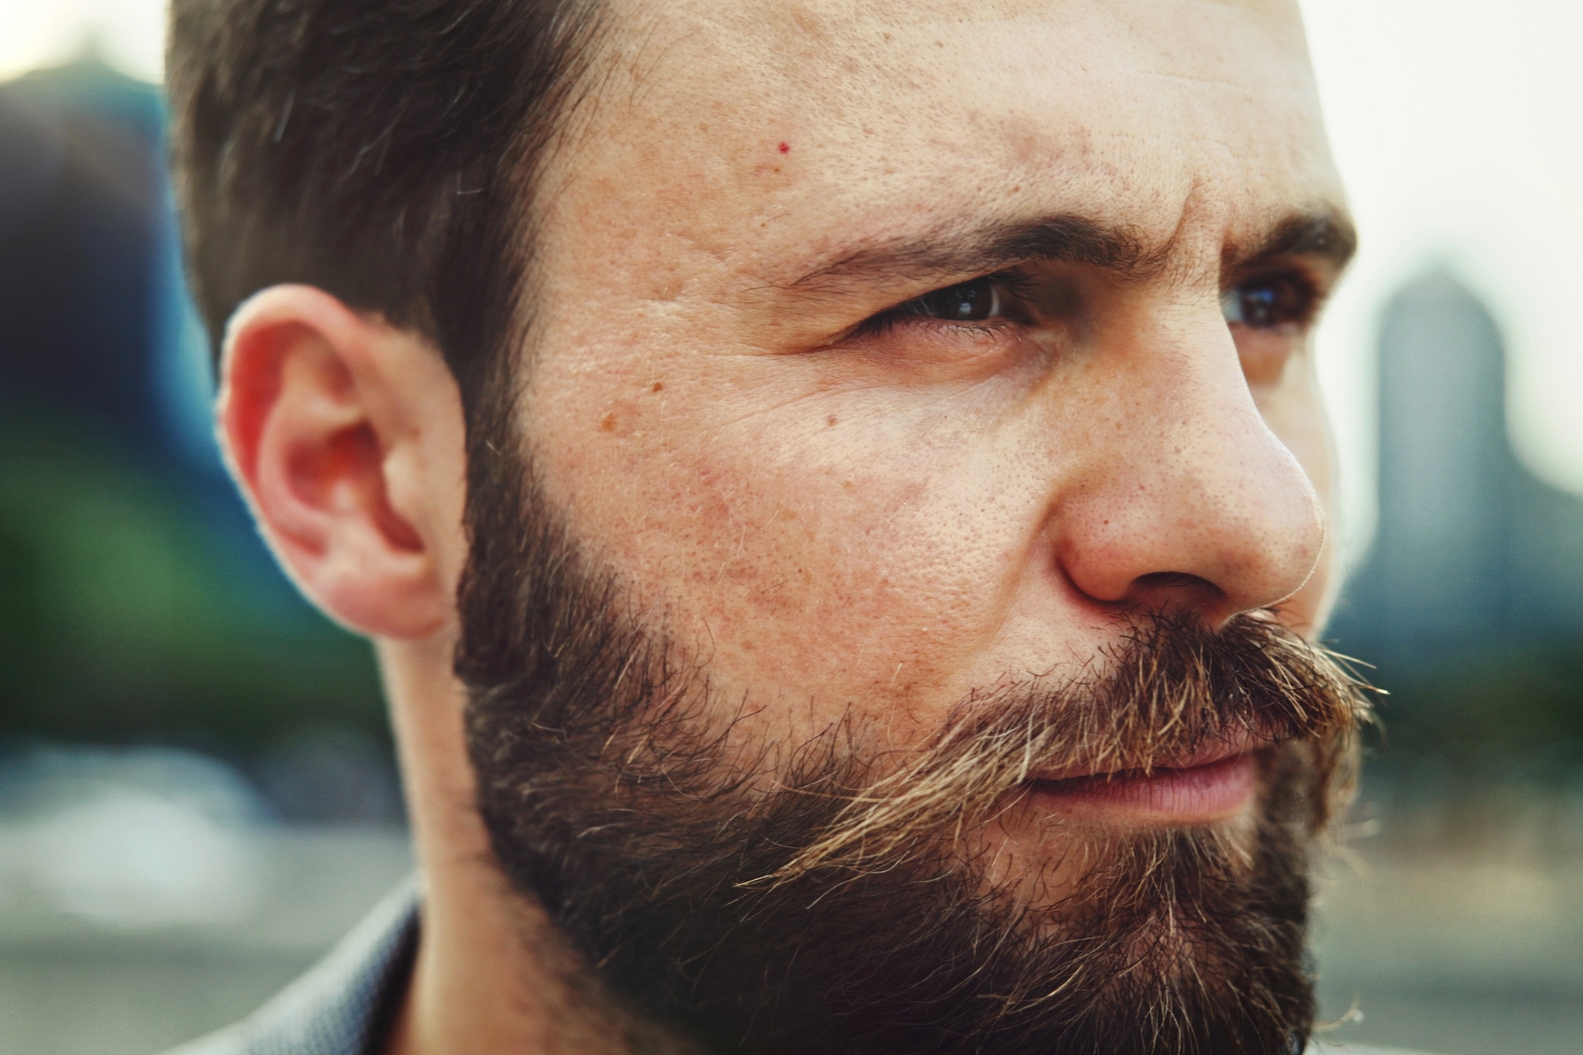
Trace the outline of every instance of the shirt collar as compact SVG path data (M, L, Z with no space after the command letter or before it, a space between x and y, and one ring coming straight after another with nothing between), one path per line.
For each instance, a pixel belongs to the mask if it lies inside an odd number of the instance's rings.
M409 982L418 941L420 897L416 880L411 878L384 898L322 961L250 1017L225 1030L169 1053L173 1055L378 1055Z

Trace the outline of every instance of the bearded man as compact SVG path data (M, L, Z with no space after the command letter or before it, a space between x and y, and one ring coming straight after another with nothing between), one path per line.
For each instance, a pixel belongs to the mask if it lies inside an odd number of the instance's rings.
M405 779L422 878L279 1002L194 1051L368 1053L1291 1053L1306 1045L1316 1012L1303 948L1312 855L1349 793L1363 694L1314 639L1334 591L1329 445L1308 345L1315 321L1355 244L1321 126L1299 15L1291 0L1002 0L980 5L799 0L175 0L169 66L176 160L194 288L222 350L221 439L265 537L306 596L378 649Z

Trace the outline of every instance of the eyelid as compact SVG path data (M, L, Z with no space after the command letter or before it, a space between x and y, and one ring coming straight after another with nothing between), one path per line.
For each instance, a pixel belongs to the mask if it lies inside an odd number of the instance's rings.
M1264 277L1284 277L1292 279L1316 292L1327 291L1332 282L1325 278L1320 269L1300 258L1276 258L1243 265L1231 272L1224 288L1229 291L1253 279Z

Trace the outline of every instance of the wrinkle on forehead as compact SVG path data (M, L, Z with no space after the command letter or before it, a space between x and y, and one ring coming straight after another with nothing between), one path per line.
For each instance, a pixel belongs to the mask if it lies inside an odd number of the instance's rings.
M851 157L869 140L926 153L906 162L934 163L964 149L983 151L988 128L1002 138L1007 161L1038 165L1094 149L1084 141L1127 132L1225 140L1225 113L1252 121L1249 104L1273 114L1296 107L1318 117L1301 26L1289 4L1228 4L1194 0L1070 0L1058 3L1006 2L965 6L914 0L904 4L860 4L848 0L794 3L741 0L666 0L637 8L627 20L624 106L632 120L665 135L655 148L684 141L706 154L724 154L746 135L758 146L788 141L795 164L810 146Z
M1306 66L1306 44L1295 0L985 0L965 6L957 0L908 0L904 3L878 4L839 0L644 0L624 8L630 38L644 42L635 50L648 56L634 66L645 73L656 71L677 42L686 40L695 52L707 51L722 63L838 84L832 73L873 73L855 58L897 64L918 44L931 45L911 52L917 71L952 67L951 53L966 45L988 41L1027 42L1029 30L1059 30L1064 46L1042 57L1053 63L1085 64L1106 57L1083 48L1102 36L1113 46L1123 43L1134 61L1154 53L1157 62L1140 61L1137 68L1193 80L1240 82L1238 72L1259 56ZM1207 26L1224 47L1205 49L1200 34L1172 32L1175 27ZM1016 62L1013 49L999 58ZM1260 46L1251 50L1242 46L1256 39ZM904 88L909 85L890 83L875 87ZM1224 71L1224 78L1209 75L1216 67ZM990 73L994 62L980 68Z

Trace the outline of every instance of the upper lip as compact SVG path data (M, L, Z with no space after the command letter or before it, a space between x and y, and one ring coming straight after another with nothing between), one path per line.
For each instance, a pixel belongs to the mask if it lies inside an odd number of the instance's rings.
M1029 782L1064 782L1090 778L1117 779L1129 779L1166 771L1191 769L1211 765L1246 754L1267 744L1249 731L1237 734L1211 738L1196 750L1186 755L1157 760L1145 767L1106 768L1101 766L1080 764L1057 770L1037 770L1029 775Z

